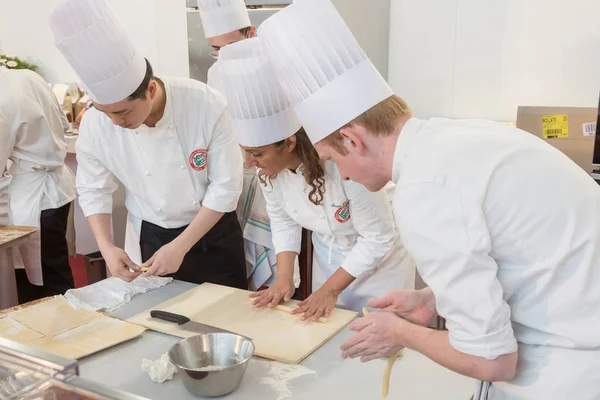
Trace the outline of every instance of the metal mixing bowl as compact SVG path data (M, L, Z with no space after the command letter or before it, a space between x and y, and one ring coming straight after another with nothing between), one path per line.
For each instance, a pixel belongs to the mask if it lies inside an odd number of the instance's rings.
M246 369L248 360L253 356L255 349L253 342L242 336L228 333L211 333L194 336L183 340L172 346L168 353L169 360L176 366L186 388L192 394L204 397L214 397L226 395L237 389L241 383Z

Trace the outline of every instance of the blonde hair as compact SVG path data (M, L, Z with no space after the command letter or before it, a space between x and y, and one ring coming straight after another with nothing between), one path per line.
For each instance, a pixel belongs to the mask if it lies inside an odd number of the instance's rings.
M393 134L398 121L401 117L412 117L412 112L406 102L396 94L382 101L360 115L336 131L325 138L323 140L334 148L334 149L344 156L347 152L343 145L343 138L339 131L353 124L362 126L375 136L387 136Z

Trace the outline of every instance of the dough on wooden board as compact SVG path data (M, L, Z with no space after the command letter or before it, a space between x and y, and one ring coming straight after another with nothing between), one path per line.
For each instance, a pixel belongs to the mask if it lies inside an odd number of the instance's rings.
M48 352L72 359L78 359L102 349L110 347L140 335L146 328L114 318L105 316L102 316L90 322L52 337L46 337L30 342L29 345Z
M49 300L11 312L8 315L13 319L41 333L45 336L54 336L87 323L101 316L99 313L83 309L75 310L70 306L64 296L57 296Z
M26 344L37 339L44 337L44 335L38 332L31 328L26 326L15 320L7 316L4 317L0 316L0 337L2 337L19 343Z

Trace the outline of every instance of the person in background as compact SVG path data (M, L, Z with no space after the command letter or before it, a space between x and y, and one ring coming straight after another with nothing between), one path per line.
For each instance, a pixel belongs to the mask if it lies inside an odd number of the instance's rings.
M246 153L246 164L256 166L266 200L278 265L277 281L269 288L252 295L256 307L268 305L273 308L282 301L288 301L294 293L293 261L300 251L302 227L312 230L314 249L312 293L293 313L302 314L304 319L316 319L329 316L336 305L359 312L370 300L387 293L394 288L414 288L415 266L395 231L391 207L384 192L370 192L358 183L343 180L334 163L320 160L307 135L273 77L273 72L261 50L261 43L257 37L224 47L221 51L220 60L225 92L238 141Z
M228 45L245 39L254 37L256 34L256 27L251 24L250 18L244 0L197 0L200 15L205 37L213 50L208 54L217 61L209 68L207 76L207 84L223 94L223 83L219 71L219 53L222 48Z
M67 119L56 97L45 80L37 74L28 70L10 70L0 66L0 155L0 169L5 171L0 178L0 196L8 199L8 218L0 223L21 226L33 226L40 229L27 244L20 245L16 256L26 269L16 269L17 287L20 304L44 297L62 294L75 286L69 262L66 234L69 210L75 197L75 176L65 164L67 149L64 135L68 128ZM9 159L13 162L9 170L5 169Z
M209 282L246 289L247 285L241 230L234 211L242 186L242 160L232 132L231 121L221 96L204 84L190 79L164 78L155 77L150 63L137 51L104 0L66 0L59 5L49 18L58 48L79 76L94 104L86 113L81 123L77 145L77 186L81 205L111 273L125 280L132 280L145 270L146 275L165 275L193 283ZM111 235L112 194L117 187L115 177L126 187L126 206L129 214L126 235L125 251L114 244Z
M600 190L588 174L558 150L528 132L487 120L415 119L404 101L396 96L366 56L333 5L327 0L298 0L263 23L258 33L278 78L321 158L335 162L342 178L362 183L371 191L380 190L391 178L397 185L393 206L400 235L429 287L421 291L400 290L368 303L380 310L352 323L350 329L358 332L342 345L342 356L366 361L397 353L402 346L417 351L455 372L480 380L475 398L499 400L562 399L594 400L600 394ZM437 331L421 326L437 314L445 318L448 331Z
M244 171L243 189L238 203L237 212L244 236L244 243L250 286L252 290L262 287L267 287L274 283L277 277L277 265L275 253L273 247L270 223L266 210L266 203L262 192L259 188L259 180L256 173L256 168L252 166L245 166ZM251 24L250 18L244 0L198 0L198 5L205 36L212 48L211 56L217 60L208 71L208 85L224 94L224 84L220 71L220 63L218 59L220 50L226 46L256 36L256 27ZM297 288L300 281L298 261L295 260L294 282ZM301 294L297 290L294 298L301 299Z

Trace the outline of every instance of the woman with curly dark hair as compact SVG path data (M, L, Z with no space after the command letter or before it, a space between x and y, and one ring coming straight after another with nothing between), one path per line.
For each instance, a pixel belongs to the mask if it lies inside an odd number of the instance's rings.
M321 160L273 77L270 67L261 51L259 38L253 38L224 47L220 54L221 73L235 133L246 157L246 166L256 166L266 202L277 259L277 280L267 289L252 295L255 306L275 306L280 302L290 300L294 293L294 261L300 251L302 227L311 230L314 247L312 294L291 313L303 314L303 318L315 320L323 316L327 318L336 305L358 311L367 305L368 300L384 295L393 289L414 287L415 264L401 244L395 228L390 204L385 192L370 192L358 183L343 180L334 162Z

